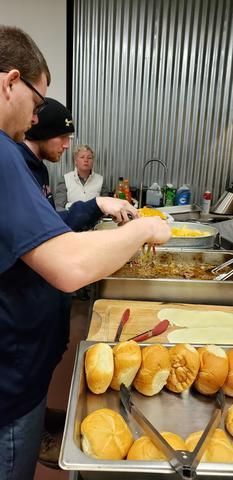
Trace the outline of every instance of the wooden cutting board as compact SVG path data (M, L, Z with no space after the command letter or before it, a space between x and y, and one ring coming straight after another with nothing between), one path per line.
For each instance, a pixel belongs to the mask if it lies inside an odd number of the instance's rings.
M102 299L95 301L93 309L87 340L104 341L114 342L115 335L122 315L126 308L130 308L130 317L123 329L120 339L122 341L126 340L143 332L152 329L156 324L160 322L158 315L161 309L167 308L171 308L200 311L214 311L227 312L233 314L233 307L229 306L204 305L198 304L186 304L159 302L155 302L124 300L109 300ZM159 336L153 337L146 342L150 343L154 342L167 343L168 341L167 334L173 330L177 330L179 327L173 326L169 326L168 330Z

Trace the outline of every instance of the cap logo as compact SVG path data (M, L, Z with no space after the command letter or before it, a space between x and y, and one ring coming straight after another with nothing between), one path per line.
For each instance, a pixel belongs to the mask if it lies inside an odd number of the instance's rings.
M69 127L70 123L72 125L73 124L72 120L68 120L66 117L65 122L66 127Z

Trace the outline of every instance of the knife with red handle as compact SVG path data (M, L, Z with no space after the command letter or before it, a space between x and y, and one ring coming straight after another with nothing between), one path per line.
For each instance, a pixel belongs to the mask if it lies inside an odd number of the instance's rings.
M159 323L152 329L142 333L127 340L133 340L137 342L141 342L146 340L154 336L157 336L161 334L165 331L166 331L169 326L169 321L165 319Z
M117 330L114 341L117 342L119 341L122 331L123 328L125 324L128 320L130 316L130 310L128 307L123 313Z

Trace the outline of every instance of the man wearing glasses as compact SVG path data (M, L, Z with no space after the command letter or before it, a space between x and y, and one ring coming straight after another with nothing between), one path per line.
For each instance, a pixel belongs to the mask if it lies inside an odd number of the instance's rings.
M59 296L61 291L68 293L100 279L118 269L131 258L144 243L164 243L172 236L169 226L159 218L138 218L137 212L127 201L115 199L108 206L108 211L104 208L103 197L96 197L96 204L104 214L111 213L118 221L126 224L115 230L74 233L62 220L44 196L38 183L30 171L15 142L23 140L25 132L38 122L38 109L43 106L47 86L50 82L50 74L45 59L33 40L21 30L15 27L0 26L0 224L0 480L32 480L40 445L48 386L55 367L62 357L63 349L56 346L56 339L62 335L63 326L56 321L52 302L48 302L46 319L41 313L40 305L48 298ZM135 219L128 223L128 213Z

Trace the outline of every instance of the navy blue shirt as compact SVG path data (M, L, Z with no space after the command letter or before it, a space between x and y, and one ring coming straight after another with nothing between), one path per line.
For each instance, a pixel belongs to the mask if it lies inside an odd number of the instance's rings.
M86 202L78 201L73 203L71 207L67 210L57 212L67 225L74 231L83 231L88 230L93 227L103 214L96 202L95 198ZM55 206L52 192L49 185L49 179L48 170L45 164L40 160L37 157L25 143L17 143L18 147L31 171L38 182L43 193L55 209Z
M27 166L14 141L7 136L4 132L0 131L0 266L0 425L4 425L25 414L37 405L45 395L54 369L61 358L67 338L66 326L62 318L62 310L66 316L67 307L64 297L59 290L55 289L20 259L22 255L51 238L70 231L69 228L51 206L43 194L39 185Z

